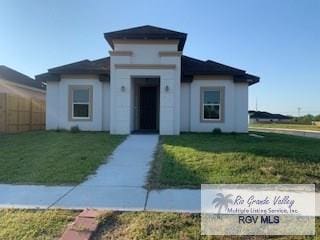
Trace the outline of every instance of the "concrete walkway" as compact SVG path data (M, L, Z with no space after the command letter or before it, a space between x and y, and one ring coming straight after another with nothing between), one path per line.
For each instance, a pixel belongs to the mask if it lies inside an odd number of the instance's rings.
M53 207L62 208L87 208L106 209L129 210L143 210L145 206L147 190L143 188L146 182L147 176L158 142L158 135L130 135L123 143L118 146L108 160L106 164L101 165L98 169L95 175L89 177L88 180L76 187L68 194L55 203Z

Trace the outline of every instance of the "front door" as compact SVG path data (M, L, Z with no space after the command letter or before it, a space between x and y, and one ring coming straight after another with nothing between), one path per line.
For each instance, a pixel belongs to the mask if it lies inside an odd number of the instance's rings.
M140 87L140 100L139 98L140 106L140 118L139 122L140 130L157 130L157 87L151 86L147 86L145 87Z

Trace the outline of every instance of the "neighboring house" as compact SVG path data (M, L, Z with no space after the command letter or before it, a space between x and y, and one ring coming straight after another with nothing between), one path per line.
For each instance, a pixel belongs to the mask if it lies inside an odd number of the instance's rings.
M204 61L183 55L183 50L187 34L151 26L144 26L129 29L106 33L104 37L111 47L110 57L90 61L85 60L49 69L47 73L39 75L36 78L47 82L47 106L46 129L55 129L60 128L69 129L73 126L78 126L81 130L104 131L109 131L113 134L129 134L136 131L157 131L161 134L168 135L176 135L183 131L204 132L210 132L215 128L219 128L225 132L247 132L248 128L247 114L248 110L248 87L258 82L259 77L248 74L243 70L224 65L210 60Z
M46 88L45 84L38 80L35 80L6 66L0 65L0 132L17 132L33 130L44 129L45 125L45 92Z
M293 117L287 116L280 114L273 114L268 112L262 111L249 111L249 118L250 118L249 122L252 123L273 123L273 122L277 123L281 122L286 123L292 121Z
M29 97L38 98L44 100L45 100L45 97L46 85L42 82L38 80L35 80L15 70L3 65L0 65L0 93L8 93L23 97L26 97L31 98Z

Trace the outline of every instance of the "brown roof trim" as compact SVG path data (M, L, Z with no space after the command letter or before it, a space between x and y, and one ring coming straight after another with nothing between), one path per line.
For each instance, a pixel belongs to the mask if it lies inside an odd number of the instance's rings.
M174 40L160 39L125 39L114 39L113 42L115 44L134 44L153 45L157 44L162 45L160 44L173 45L178 44L179 42L178 40Z
M247 73L243 70L219 63L210 60L204 61L183 55L181 57L181 82L192 82L194 77L192 76L201 75L199 76L221 75L225 75L233 77L234 82L245 82L252 85L260 81L260 77ZM91 74L105 76L100 78L105 80L102 81L110 81L108 80L110 73L110 57L106 57L91 61L85 60L79 62L73 63L50 69L48 73L53 75L43 75L44 81L59 81L59 74ZM143 69L173 69L177 67L173 64L116 64L115 66L119 68L130 69L142 68ZM168 52L169 55L174 52L177 53L176 51ZM40 79L40 74L39 76L35 79ZM122 53L124 51L119 51ZM165 55L168 53L166 51Z
M175 69L176 67L176 65L174 64L115 64L115 68L124 69Z
M133 54L133 52L131 51L109 51L110 56L132 56Z
M46 73L42 73L44 74L40 74L35 76L36 80L42 81L45 82L56 81L60 81L61 79L60 80L60 75L58 74Z
M260 81L260 77L250 74L245 74L241 75L235 75L233 78L235 83L236 82L246 82L250 85L249 86L259 82Z
M160 51L159 54L160 57L176 56L181 56L182 54L182 52L180 51Z

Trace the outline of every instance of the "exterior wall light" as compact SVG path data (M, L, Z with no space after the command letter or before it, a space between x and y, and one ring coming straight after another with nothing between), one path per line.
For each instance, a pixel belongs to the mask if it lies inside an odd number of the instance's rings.
M121 91L124 92L125 90L125 86L121 86Z
M167 93L169 91L169 87L170 86L166 85L165 90Z

